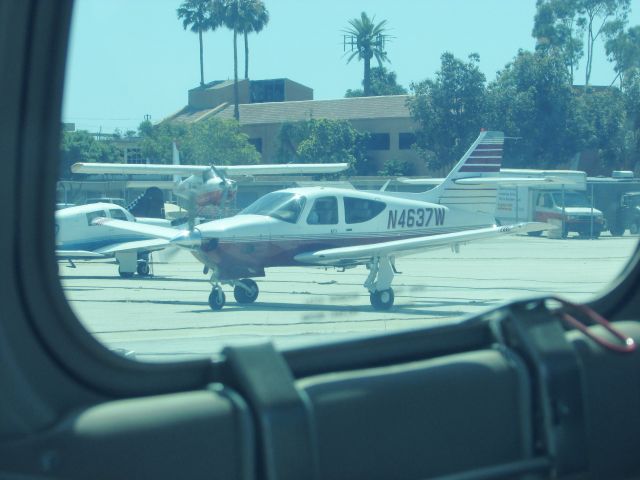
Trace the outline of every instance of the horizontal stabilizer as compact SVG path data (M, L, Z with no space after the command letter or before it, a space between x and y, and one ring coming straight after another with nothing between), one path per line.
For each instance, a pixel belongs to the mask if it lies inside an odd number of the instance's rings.
M478 177L476 178L468 178L458 179L454 181L457 185L494 186L526 186L547 185L551 184L558 185L564 185L578 183L573 180L559 177L546 177L538 178L516 177Z
M547 223L530 222L506 226L495 226L459 232L405 239L365 245L327 249L318 251L301 253L294 258L298 261L311 264L324 265L345 265L366 263L375 257L384 256L390 256L394 257L413 254L419 252L479 240L505 235L547 230L555 228Z
M94 258L104 258L103 254L91 251L81 250L56 250L56 257L59 259L80 259L85 258L89 259Z

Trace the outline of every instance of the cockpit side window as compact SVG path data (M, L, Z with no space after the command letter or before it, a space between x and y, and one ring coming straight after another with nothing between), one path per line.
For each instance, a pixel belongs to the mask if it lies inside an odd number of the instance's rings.
M109 210L111 218L119 220L128 221L128 219L124 211L117 209L111 209Z
M107 217L106 211L102 210L100 210L96 211L90 212L86 214L87 222L88 225L90 226L94 225L92 223L96 218L103 217Z
M359 198L349 197L344 197L345 217L346 224L362 223L370 220L374 218L386 208L386 203L379 201Z
M255 202L240 212L239 215L247 214L264 215L291 223L296 223L304 207L307 198L290 192L272 192L259 199Z
M338 224L338 205L336 197L329 196L327 197L321 197L316 199L307 218L307 224L326 225Z

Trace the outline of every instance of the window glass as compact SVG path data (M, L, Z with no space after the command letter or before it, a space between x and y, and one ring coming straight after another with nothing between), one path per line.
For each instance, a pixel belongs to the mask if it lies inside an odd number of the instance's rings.
M371 133L367 141L367 146L369 150L390 150L390 137L389 133Z
M228 344L268 339L284 347L454 322L514 299L555 293L581 303L604 293L623 270L639 239L640 154L638 49L615 50L631 44L640 21L639 2L610 2L629 6L593 23L608 26L592 44L577 2L492 0L488 2L345 0L237 0L269 12L247 32L230 30L223 10L206 10L207 5L234 5L220 0L74 0L64 91L57 204L70 207L56 211L56 249L65 246L77 269L59 262L61 284L70 305L86 329L114 350L135 352L136 359L160 361L211 355ZM86 226L105 211L88 214L90 200L134 209L139 220L119 226ZM546 223L544 230L497 236L475 242L474 230L528 223ZM404 251L416 239L424 243L456 238L452 248ZM340 172L302 173L297 164L326 166L344 162L349 168ZM394 269L378 256L362 257L363 247L377 244L395 258ZM192 9L205 6L202 44ZM359 25L364 17L380 29L372 39ZM524 177L530 182L500 184L496 178ZM278 164L285 165L264 175L250 169ZM433 187L453 171L459 175L445 186ZM375 51L368 57L361 53L362 40ZM111 205L105 215L124 219ZM394 296L375 290L388 285Z
M412 145L416 143L416 136L414 133L400 132L399 135L399 150L406 150L410 149Z
M122 210L116 209L111 209L109 210L111 218L127 221L128 219L126 215Z
M313 225L329 225L338 223L338 208L337 199L334 197L320 197L315 200L307 218L307 223Z
M384 202L369 199L365 199L350 197L344 197L345 217L345 223L350 224L365 222L374 218L385 209L386 205Z
M255 215L266 215L290 223L296 223L307 199L303 196L288 192L274 192L266 195L255 202L243 210L238 214L243 215L251 214Z
M86 214L87 223L89 226L93 226L92 221L96 219L96 218L105 217L107 216L105 211L101 210L97 211L90 212Z

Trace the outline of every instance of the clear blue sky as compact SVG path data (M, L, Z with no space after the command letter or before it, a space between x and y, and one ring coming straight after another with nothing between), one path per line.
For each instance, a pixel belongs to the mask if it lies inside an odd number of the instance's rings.
M531 35L536 0L264 0L272 19L262 33L249 36L250 57L249 73L250 79L289 78L313 88L315 99L342 98L348 88L361 88L363 64L355 60L348 64L343 53L342 30L347 27L347 21L364 11L378 20L386 19L392 40L386 47L391 63L387 68L397 73L398 82L408 88L410 83L432 78L439 67L441 52L448 51L463 59L472 52L480 53L480 67L489 81L495 79L495 73L514 57L519 48L533 50L535 43ZM76 0L70 45L63 115L63 121L74 122L79 129L108 132L135 129L148 113L154 123L182 108L187 102L187 90L199 84L199 58L197 34L184 30L175 13L181 1L159 0ZM232 32L222 28L204 35L205 81L233 78ZM606 60L603 45L599 44L596 51L591 83L608 85L614 76L611 66ZM640 24L640 0L632 0L631 26ZM239 76L244 76L243 45L239 36ZM584 83L584 73L581 69L575 76L575 83Z

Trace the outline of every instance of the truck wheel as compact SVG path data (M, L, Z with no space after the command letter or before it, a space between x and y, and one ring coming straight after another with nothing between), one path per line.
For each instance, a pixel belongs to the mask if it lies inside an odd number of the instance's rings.
M634 235L638 234L639 230L640 230L637 223L636 224L635 222L631 224L629 228L630 233Z
M612 236L621 236L623 235L625 230L623 226L619 225L616 225L611 227L610 226L609 230Z

